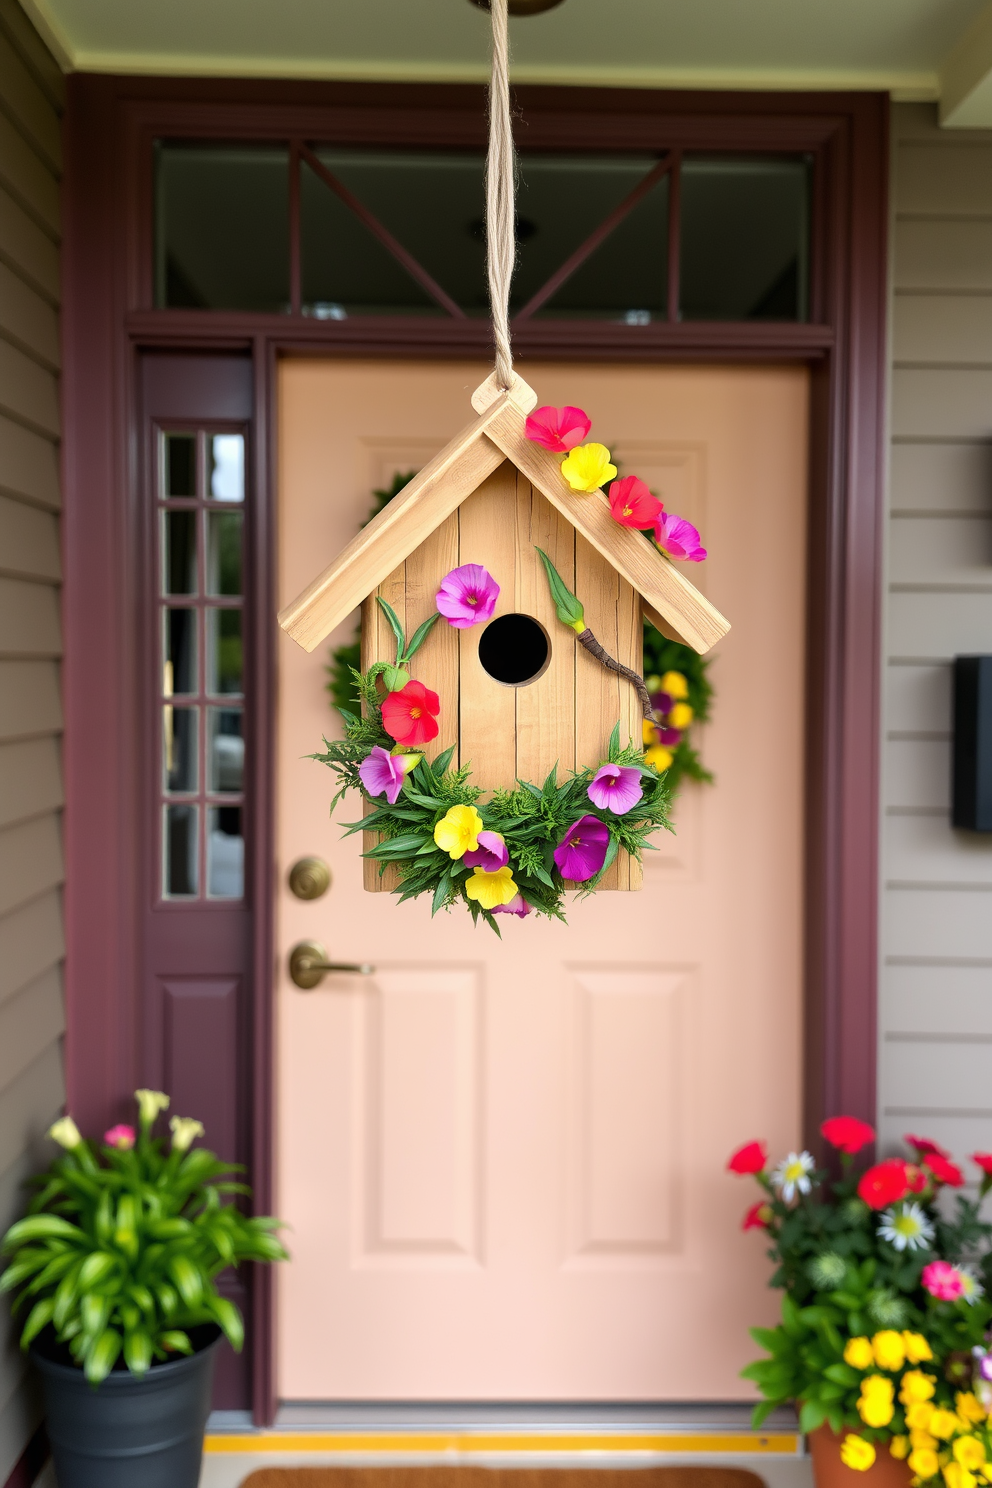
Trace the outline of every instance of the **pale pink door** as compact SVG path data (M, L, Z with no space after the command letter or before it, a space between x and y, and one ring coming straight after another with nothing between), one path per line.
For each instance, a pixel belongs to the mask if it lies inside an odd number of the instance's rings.
M306 758L335 725L324 688L328 645L309 655L281 636L279 718L278 1204L294 1259L278 1273L279 1391L283 1399L747 1399L738 1371L754 1350L745 1329L772 1316L762 1244L738 1229L750 1193L723 1172L728 1151L757 1134L782 1150L799 1136L801 850L807 379L800 369L527 366L523 370L543 402L580 404L593 416L595 433L701 532L713 556L690 574L734 624L712 661L717 704L701 745L717 784L684 789L676 814L678 833L647 858L642 893L604 893L573 905L568 926L511 919L501 941L460 912L431 919L428 904L363 893L359 845L328 818L330 772ZM279 378L280 604L290 600L358 529L374 488L423 463L470 417L469 396L487 370L483 365L285 360ZM334 960L375 962L374 978L328 977L317 991L299 992L285 975L288 950L302 938L322 940ZM330 862L334 885L323 900L300 903L285 888L290 864L313 853ZM346 799L340 820L360 815L359 802ZM328 644L351 639L349 623Z

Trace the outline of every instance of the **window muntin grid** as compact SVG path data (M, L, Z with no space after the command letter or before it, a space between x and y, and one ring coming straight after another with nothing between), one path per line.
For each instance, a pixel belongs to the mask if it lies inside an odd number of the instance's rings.
M241 900L244 896L245 739L244 734L244 610L245 434L188 425L182 428L156 430L155 503L157 598L157 729L160 893L164 900Z

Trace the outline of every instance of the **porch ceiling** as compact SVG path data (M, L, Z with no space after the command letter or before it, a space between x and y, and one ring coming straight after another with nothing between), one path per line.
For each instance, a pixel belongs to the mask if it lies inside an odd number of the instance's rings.
M559 9L511 23L515 78L521 82L701 88L884 89L903 99L940 99L945 124L992 126L992 0L566 0ZM486 77L488 17L465 0L139 0L21 0L69 70L155 74L472 81Z

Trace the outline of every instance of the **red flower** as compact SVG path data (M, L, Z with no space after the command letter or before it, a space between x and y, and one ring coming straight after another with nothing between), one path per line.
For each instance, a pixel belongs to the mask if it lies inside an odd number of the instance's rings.
M992 1177L992 1153L976 1153L971 1154L971 1160L978 1165L987 1176Z
M632 528L644 530L653 528L656 519L663 509L663 503L654 496L644 482L635 476L626 476L611 483L608 493L611 515L620 524Z
M863 1147L874 1140L875 1132L871 1126L857 1118L846 1116L839 1116L825 1120L820 1129L823 1136L831 1145L847 1154L856 1154Z
M728 1171L741 1175L755 1174L763 1171L766 1165L767 1157L767 1146L765 1142L753 1141L746 1144L734 1152L730 1158L727 1165Z
M907 1144L914 1148L918 1155L936 1154L945 1158L950 1155L944 1148L930 1139L918 1137L907 1133L903 1139Z
M922 1192L928 1185L929 1177L924 1169L913 1163L908 1163L906 1167L907 1173L907 1181L910 1191L914 1193Z
M411 680L399 691L389 693L383 701L381 710L384 730L402 745L421 745L435 738L440 730L436 721L440 709L440 701L438 695L416 680Z
M881 1210L902 1199L911 1191L909 1165L901 1158L889 1158L868 1169L859 1180L857 1192L860 1198L872 1209Z
M926 1156L923 1167L932 1174L936 1183L954 1187L962 1187L965 1180L960 1168L938 1152L931 1152Z
M525 428L526 437L548 449L559 453L568 451L584 441L591 429L591 421L582 410L572 406L558 408L543 405L527 417Z
M766 1200L759 1200L748 1209L743 1218L741 1228L745 1231L756 1228L767 1229L774 1213Z

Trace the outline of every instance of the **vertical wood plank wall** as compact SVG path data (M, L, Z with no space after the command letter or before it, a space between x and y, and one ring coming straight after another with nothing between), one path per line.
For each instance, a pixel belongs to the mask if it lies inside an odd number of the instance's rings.
M16 1217L24 1202L22 1182L39 1160L42 1134L60 1110L64 1094L61 1047L63 1029L60 808L62 803L60 762L59 329L59 213L61 73L14 0L0 0L0 1233ZM6 1303L0 1320L0 1482L4 1482L39 1420L41 1412L12 1336Z
M950 825L951 658L957 653L992 652L992 132L940 130L931 105L897 105L893 112L894 203L893 362L884 724L879 1106L882 1139L891 1147L906 1131L931 1135L961 1156L992 1147L992 838L956 832Z

